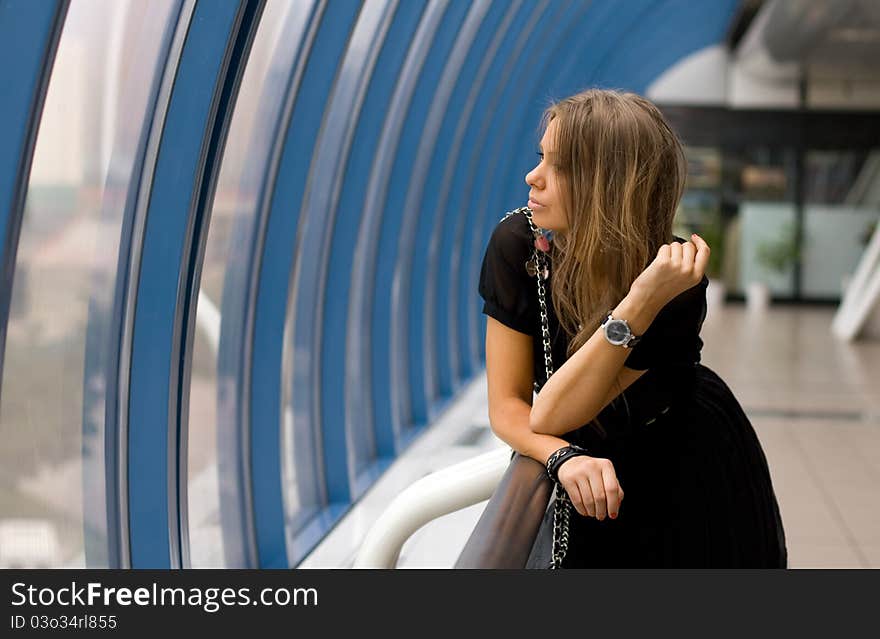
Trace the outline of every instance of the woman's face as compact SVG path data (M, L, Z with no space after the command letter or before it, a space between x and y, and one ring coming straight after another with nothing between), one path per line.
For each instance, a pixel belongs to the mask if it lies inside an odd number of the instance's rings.
M555 120L550 120L540 143L541 152L542 156L538 165L525 176L525 181L530 187L528 206L532 211L535 225L545 229L561 232L567 231L567 223L563 208L561 191L555 153L555 136L556 124Z

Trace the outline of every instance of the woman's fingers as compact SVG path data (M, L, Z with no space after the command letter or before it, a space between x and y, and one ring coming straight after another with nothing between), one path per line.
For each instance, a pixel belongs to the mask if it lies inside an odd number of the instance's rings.
M589 474L589 480L595 505L595 517L600 521L605 519L608 513L607 506L607 499L603 477L604 469L599 467L598 472Z
M682 271L688 274L692 273L695 267L696 246L691 242L687 242L682 245Z
M579 482L572 480L562 485L568 495L570 502L577 512L583 516L587 516L587 512L584 503L584 499L581 493Z
M604 489L607 501L606 507L609 516L616 517L618 513L622 496L622 492L615 474L613 468L610 466L602 469L602 478L604 485Z
M670 244L670 265L675 269L680 268L682 263L682 245L675 241Z
M591 488L591 484L587 477L580 477L577 483L582 499L584 512L580 513L586 516L596 517L596 509L594 497Z
M657 258L663 260L663 259L668 260L670 256L670 246L666 244L662 244L658 249Z
M694 234L691 238L695 245L697 250L694 263L695 267L695 276L698 275L701 279L708 265L710 253L710 248L700 236Z
M623 496L623 491L617 479L613 464L608 459L590 459L576 468L568 467L569 472L565 478L559 477L574 508L582 516L594 517L600 521L613 514L615 519L618 514Z

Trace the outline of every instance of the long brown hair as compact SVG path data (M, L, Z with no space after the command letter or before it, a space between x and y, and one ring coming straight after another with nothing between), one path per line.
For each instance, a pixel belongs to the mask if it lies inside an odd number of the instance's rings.
M684 189L687 167L681 144L654 104L635 93L603 89L590 89L554 103L545 110L541 122L543 130L554 120L558 178L568 227L566 233L555 233L551 246L553 306L562 327L571 337L567 357L579 349L597 329L607 312L615 307L627 294L632 283L654 258L661 245L673 241L672 231L673 219Z

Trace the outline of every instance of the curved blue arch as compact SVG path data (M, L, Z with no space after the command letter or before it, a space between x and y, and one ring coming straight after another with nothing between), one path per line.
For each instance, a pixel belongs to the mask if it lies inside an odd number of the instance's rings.
M483 146L490 158L498 158L495 162L485 168L482 187L476 190L472 210L480 212L482 221L476 223L467 252L462 252L463 273L468 278L462 287L463 299L462 308L471 320L469 326L472 366L479 367L484 347L483 340L479 340L479 328L482 322L474 284L479 273L486 222L497 221L502 213L489 207L503 197L512 209L516 201L525 199L526 185L519 186L520 199L513 195L518 191L512 188L503 192L499 189L497 176L505 164L505 146L510 141L509 133L521 108L519 97L528 86L531 78L539 77L547 57L554 49L544 43L558 41L558 37L570 20L574 18L583 5L559 5L558 12L552 16L555 20L542 20L525 45L517 65L522 67L526 81L514 79L505 86L500 101L509 106L493 122ZM477 276L473 275L476 266Z
M247 262L247 302L243 306L245 315L241 329L247 352L243 354L241 377L242 408L250 435L250 454L251 484L253 492L254 526L257 544L258 566L262 568L283 568L289 565L283 483L281 434L280 395L273 404L264 400L264 394L279 387L270 383L278 377L279 370L269 371L254 354L254 345L259 336L255 328L261 264L271 204L271 195L278 176L280 159L283 151L284 131L288 125L304 68L319 25L323 9L323 0L307 0L301 12L290 10L280 37L289 41L294 52L287 76L276 80L283 83L283 103L273 126L272 143L268 153L252 229L253 236L247 250L249 254L241 259ZM317 491L301 485L302 492L313 493ZM236 284L229 282L229 289L234 290Z
M521 122L514 130L514 134L509 136L509 151L504 154L510 161L510 170L498 191L500 195L506 194L507 190L526 189L523 179L526 170L533 166L535 157L531 152L538 142L537 129L542 111L553 100L566 95L557 86L559 77L568 77L573 73L572 69L579 65L589 70L588 61L595 55L602 43L602 33L608 30L608 22L617 16L620 5L613 0L592 0L579 20L568 31L570 38L561 39L550 62L546 65L542 75L544 81L534 83L522 101L528 106L521 117ZM522 200L518 198L512 202L505 200L492 213L502 212ZM571 42L577 43L572 48Z
M344 161L345 176L341 186L329 258L326 288L334 293L324 298L324 332L321 348L322 383L321 394L323 419L338 432L344 432L349 446L348 457L352 482L352 498L357 499L363 491L386 468L390 458L379 454L378 438L371 418L369 381L358 357L362 332L353 303L353 289L358 283L358 258L361 226L364 221L371 174L376 168L383 144L383 127L392 112L390 108L398 87L414 74L412 60L420 55L419 44L436 25L436 9L428 10L426 1L399 2L371 77L359 116L350 151Z
M524 84L522 93L510 114L507 127L501 129L515 133L503 136L501 149L498 154L502 161L493 179L489 181L489 198L484 209L487 215L480 237L485 241L501 214L518 206L527 195L528 188L524 183L525 172L537 162L531 148L537 149L537 130L541 114L550 96L540 94L545 90L547 78L552 76L551 71L570 48L570 42L577 36L582 37L586 31L586 24L595 9L595 3L577 3L563 19L562 31L554 40L556 45L534 53L537 59L536 69ZM481 319L481 329L485 329L485 316L477 314ZM480 358L484 357L484 342L480 342ZM513 196L518 191L522 192L522 197Z
M107 292L94 290L89 301L85 349L82 420L84 434L87 429L104 429L104 465L102 481L106 487L105 504L92 506L84 497L84 507L105 508L107 525L107 550L94 548L95 542L86 545L86 565L100 565L91 558L106 555L110 568L130 568L130 554L128 520L128 497L125 486L127 419L124 407L126 399L127 364L123 355L125 327L130 323L127 314L129 277L135 254L132 243L140 244L142 227L135 223L144 212L139 206L139 196L149 183L156 156L158 139L168 106L167 93L163 94L163 87L170 87L169 67L176 69L193 5L184 10L183 2L178 1L171 5L163 28L148 98L130 175L108 175L110 190L124 188L128 192L121 213L112 198L105 200L102 212L103 224L120 225L120 233L112 305L100 302ZM144 50L156 46L144 37L132 51L142 60L149 59ZM95 471L91 464L83 464L84 486L96 484ZM142 82L132 75L126 82Z
M253 505L241 512L252 512L257 565L261 567L287 567L278 424L253 419L251 398L253 329L258 270L268 212L267 192L275 179L282 136L280 132L289 114L290 79L301 60L304 43L313 27L317 4L314 0L304 0L293 6L269 5L261 21L259 37L269 37L273 26L264 23L268 20L282 18L283 22L264 81L254 120L263 123L262 134L251 137L239 191L256 193L258 197L247 207L236 211L224 280L217 366L218 394L217 409L217 449L225 467L239 470L243 475L238 481L223 483L234 491L243 486L242 493L249 496ZM221 492L221 505L225 495Z
M399 234L406 215L413 215L404 210L407 185L417 161L416 152L418 148L414 142L423 136L426 116L440 87L442 72L458 33L467 15L468 6L464 3L450 3L444 13L424 62L402 126L401 139L404 143L398 146L388 181L387 190L375 251L375 266L367 285L372 292L373 307L367 323L371 352L371 369L374 420L377 424L386 423L391 425L398 451L407 444L414 431L409 417L408 386L405 357L395 358L392 352L392 334L400 328L395 324L400 317L394 316L394 298L398 294L400 283L394 279L394 270L399 254Z
M438 32L443 28L448 2L434 0L427 5L409 49L382 125L375 162L370 168L352 268L347 351L349 355L348 379L360 379L363 387L352 394L352 409L363 415L375 434L376 452L380 459L388 459L396 455L399 446L398 433L390 418L389 389L380 381L387 378L388 370L376 369L376 357L387 359L387 354L372 341L377 303L374 293L376 282L384 259L379 252L387 208L391 182L396 170L395 162L415 94L420 83L420 74L431 54Z
M267 472L275 472L273 459L266 470L255 468L261 485L270 489L257 511L266 551L260 560L264 564L277 565L280 536L293 536L312 522L317 526L311 536L323 534L349 503L348 484L327 484L319 433L310 428L294 429L294 460L284 460L280 444L285 418L281 411L288 390L283 385L289 378L284 371L296 364L285 339L291 273L298 248L297 234L303 194L327 98L332 88L345 45L361 8L353 2L322 2L313 12L314 31L310 31L289 83L290 97L285 120L280 128L281 145L274 178L265 195L268 210L262 236L258 283L254 313L251 400L252 429L260 460L270 456L274 445L280 463L274 479ZM306 496L313 490L318 493L317 503L307 502L300 518L282 532L278 518L276 481L282 481L285 462L315 471L308 478L314 485L303 489ZM290 513L284 512L282 521L286 524ZM313 425L293 415L297 422Z
M4 233L0 241L0 372L3 367L8 322L17 249L36 138L52 68L69 2L62 0L35 3L27 0L1 0L0 5L0 57L4 82L4 96L0 103L0 232Z
M397 0L384 0L364 5L353 28L331 93L328 98L321 131L317 140L303 201L298 231L299 244L290 286L296 297L292 301L292 345L297 360L293 370L292 386L294 415L322 433L326 482L339 501L351 501L353 479L349 462L350 445L344 417L323 414L339 405L340 386L336 371L324 365L322 354L324 307L327 297L335 296L336 290L325 296L329 254L346 159L349 155L361 108L377 58L397 7Z
M181 441L185 444L186 398L188 363L186 344L191 342L195 303L192 284L203 244L204 219L211 197L222 142L243 54L262 3L244 1L240 3L198 3L194 12L175 79L150 192L137 276L132 330L128 436L129 524L132 568L164 568L181 566L179 501L186 482L180 483Z
M739 3L735 0L720 0L716 2L696 3L685 0L669 0L655 4L650 14L633 22L633 27L626 32L616 55L609 59L597 76L601 79L625 78L627 88L639 93L646 91L651 82L685 56L723 40L732 15ZM651 56L645 55L650 50Z
M431 316L434 322L433 337L440 344L448 344L447 348L437 350L441 391L447 390L446 383L451 394L460 384L458 342L454 331L452 268L455 253L456 227L457 216L453 214L464 206L459 191L453 191L453 185L463 181L459 159L470 129L474 111L484 108L485 97L484 84L497 62L500 48L509 39L512 25L523 9L521 0L502 4L503 13L501 19L483 53L481 62L470 87L452 136L450 150L443 167L436 208L437 222L435 229L437 252L428 273L427 293L429 300L436 300L436 306Z
M469 341L466 317L467 296L461 294L461 279L466 276L467 267L464 261L468 253L469 237L466 231L469 219L482 219L483 214L471 208L476 204L473 192L475 177L486 162L492 160L483 156L483 146L495 115L495 109L500 108L501 95L514 70L517 58L511 56L509 51L518 50L524 45L523 34L531 34L539 18L548 8L547 2L535 3L525 3L520 6L511 27L505 34L499 50L493 57L488 76L491 80L485 83L481 88L465 134L467 145L457 160L452 184L458 185L449 201L449 207L455 214L444 268L448 273L447 289L450 293L448 318L455 376L460 380L468 379L472 374L473 361L468 357Z
M423 135L419 139L415 165L407 189L404 207L405 213L398 243L400 256L395 265L392 316L392 360L401 362L404 367L400 375L408 379L408 401L400 400L399 409L404 419L415 425L427 424L432 414L430 403L434 400L433 393L433 361L426 361L425 327L426 319L424 315L429 246L433 227L431 215L421 207L425 194L425 186L429 181L429 170L436 156L435 150L443 147L444 142L439 136L456 90L456 81L462 74L462 67L471 49L471 45L490 5L489 0L483 0L473 3L460 29L438 84L438 89L426 118Z
M463 141L464 125L476 98L476 87L482 83L489 68L488 62L500 44L502 34L513 17L515 8L504 2L495 1L490 6L480 24L461 69L440 130L435 153L428 170L424 191L424 200L420 208L423 217L430 226L427 250L424 256L417 255L415 268L420 269L419 262L424 261L424 295L425 303L423 337L426 364L425 395L431 400L429 420L441 409L445 399L453 396L458 380L453 378L450 364L452 344L448 340L448 331L437 329L438 308L444 300L438 297L438 286L445 246L441 243L445 240L447 213L447 203L451 182L452 158L458 155Z

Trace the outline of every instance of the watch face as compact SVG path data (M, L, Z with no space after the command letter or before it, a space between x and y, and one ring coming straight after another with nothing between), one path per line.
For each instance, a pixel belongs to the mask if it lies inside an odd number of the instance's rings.
M607 339L614 344L623 344L631 333L628 327L622 320L611 320L606 326L605 330Z

